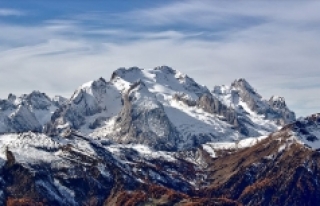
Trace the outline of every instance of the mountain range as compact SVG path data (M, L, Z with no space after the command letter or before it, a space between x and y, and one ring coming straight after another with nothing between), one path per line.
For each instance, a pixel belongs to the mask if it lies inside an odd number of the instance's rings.
M77 88L70 98L58 96L51 98L44 93L37 91L18 97L12 94L0 101L0 205L319 205L320 189L318 185L319 175L319 162L320 114L315 114L308 117L296 119L295 113L288 108L284 98L275 95L265 100L244 78L237 79L228 86L222 85L210 89L198 83L190 77L167 66L163 66L152 69L142 69L137 67L116 69L108 81L102 78L86 83Z

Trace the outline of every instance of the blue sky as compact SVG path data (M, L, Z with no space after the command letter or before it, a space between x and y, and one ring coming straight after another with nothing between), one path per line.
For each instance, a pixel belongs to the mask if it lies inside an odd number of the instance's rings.
M320 64L320 2L314 1L164 1L62 1L21 1L1 1L0 9L0 98L5 98L10 92L18 95L36 90L45 92L52 96L58 94L69 97L77 87L85 82L102 77L109 79L113 70L122 67L138 66L144 68L151 68L161 65L168 65L187 74L200 83L211 88L215 85L225 84L229 85L235 78L246 78L266 100L272 95L284 96L289 107L295 111L298 116L319 112Z

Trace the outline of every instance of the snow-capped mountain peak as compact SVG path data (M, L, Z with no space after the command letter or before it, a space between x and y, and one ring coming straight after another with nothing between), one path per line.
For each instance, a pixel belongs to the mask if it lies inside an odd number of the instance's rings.
M249 83L245 78L239 78L241 79L236 79L231 85L231 87L238 88L236 89L244 90L256 95L261 98L261 97L256 91Z
M49 109L52 103L52 100L44 93L39 92L41 91L34 91L29 94L24 95L20 98L21 100L21 102L26 102L27 105L31 105L33 109Z
M273 120L280 125L284 125L293 122L295 119L295 114L289 110L287 106L283 97L276 96L272 96L268 101L263 99L262 97L245 79L241 78L242 79L235 80L231 85L231 87L225 86L218 86L214 88L213 93L216 94L223 101L228 105L233 105L234 108L238 105L234 103L240 104L242 108L245 108L246 112L251 113L253 112L259 115L263 115L267 119Z
M149 90L154 93L161 93L165 95L173 95L178 92L187 94L195 100L197 100L200 95L205 92L209 93L209 91L206 87L202 86L197 83L191 78L185 75L178 71L166 66L163 66L152 69L141 69L137 67L132 67L128 69L124 68L120 68L113 73L111 80L120 90L128 89L129 85L140 80L144 82Z
M42 127L50 121L52 113L61 105L56 102L50 99L46 94L39 91L34 91L29 94L25 94L18 97L12 94L8 94L8 99L0 100L0 133L14 132L37 131L42 131Z
M62 132L68 134L67 130L68 131L72 129L79 130L86 134L90 132L93 129L102 125L108 119L118 114L121 108L121 94L114 85L108 82L104 78L100 78L97 80L88 82L82 85L77 89L69 100L54 113L49 124L46 125L45 130L48 134L53 135L58 135Z

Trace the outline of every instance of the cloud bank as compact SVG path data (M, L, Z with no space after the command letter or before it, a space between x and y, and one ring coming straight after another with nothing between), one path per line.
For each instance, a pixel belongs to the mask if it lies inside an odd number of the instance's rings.
M299 115L308 115L319 111L320 42L320 29L317 25L320 20L320 3L314 1L306 2L268 2L264 1L252 2L185 1L162 4L155 4L143 9L134 7L122 12L105 12L99 9L73 14L61 14L48 19L41 19L32 24L13 23L0 18L0 97L5 98L9 92L20 94L38 90L45 92L51 95L58 94L69 96L78 86L87 81L101 77L109 79L115 68L137 66L144 68L152 68L159 65L168 65L189 75L199 82L210 87L221 84L229 84L236 78L246 78L266 99L275 94L284 96L290 108ZM5 15L1 11L5 9L0 9L0 16Z

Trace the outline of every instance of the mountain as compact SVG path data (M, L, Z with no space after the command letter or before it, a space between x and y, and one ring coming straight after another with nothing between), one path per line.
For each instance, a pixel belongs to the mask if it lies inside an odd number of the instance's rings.
M295 121L296 117L294 112L290 111L286 105L284 97L272 96L269 101L263 99L251 85L244 79L238 79L233 82L230 86L216 86L213 91L213 95L223 103L223 105L229 106L229 110L233 111L236 114L232 115L237 117L237 125L240 129L241 132L247 136L255 136L264 135L277 130L277 126L281 125L282 126Z
M319 201L319 182L318 155L320 132L320 115L318 114L296 120L295 115L287 106L284 97L274 96L265 101L245 79L237 79L228 86L215 86L211 91L188 76L167 66L161 66L153 69L129 68L120 68L114 71L109 81L102 78L86 83L77 88L69 99L59 96L51 98L44 93L37 91L17 97L11 94L4 100L0 100L0 205L73 205L215 205L317 205Z
M280 127L295 120L295 114L288 109L283 98L274 96L268 101L263 99L250 85L246 80L240 79L233 82L230 87L222 86L217 86L211 91L206 87L199 84L188 76L167 66L162 66L151 69L141 69L137 67L119 69L113 72L110 82L102 78L84 84L77 89L70 99L57 96L51 99L46 94L36 91L18 98L12 94L6 99L0 101L0 133L33 131L46 133L50 136L68 136L72 131L76 131L85 136L102 137L118 143L128 143L145 144L156 149L175 151L196 147L204 143L212 141L216 142L242 139L248 137L255 137L268 134L276 130Z
M0 133L16 132L35 131L42 131L43 126L50 121L51 116L56 109L62 104L61 100L58 101L50 99L46 94L38 91L33 91L32 93L23 95L18 97L10 93L7 99L0 100Z
M122 106L121 99L121 94L115 87L115 86L107 82L102 78L86 83L81 86L77 89L69 100L65 101L65 103L55 111L51 118L51 120L46 126L44 130L48 134L52 136L56 135L60 135L64 136L70 133L71 129L76 130L80 130L86 134L90 131L100 126L107 120L116 115L120 110Z
M241 139L248 137L265 135L276 130L281 126L295 120L295 114L286 107L284 100L279 97L279 101L273 98L269 101L261 99L260 95L243 79L235 81L231 87L216 87L212 92L206 87L199 84L189 77L176 70L166 66L149 69L142 69L135 67L127 69L121 68L113 72L110 82L102 78L95 81L89 82L79 87L71 98L53 114L51 120L45 127L45 132L51 136L68 135L71 130L75 130L86 136L106 138L118 143L130 143L145 144L161 150L178 150L191 148L210 141L221 141ZM283 101L281 105L280 99Z

